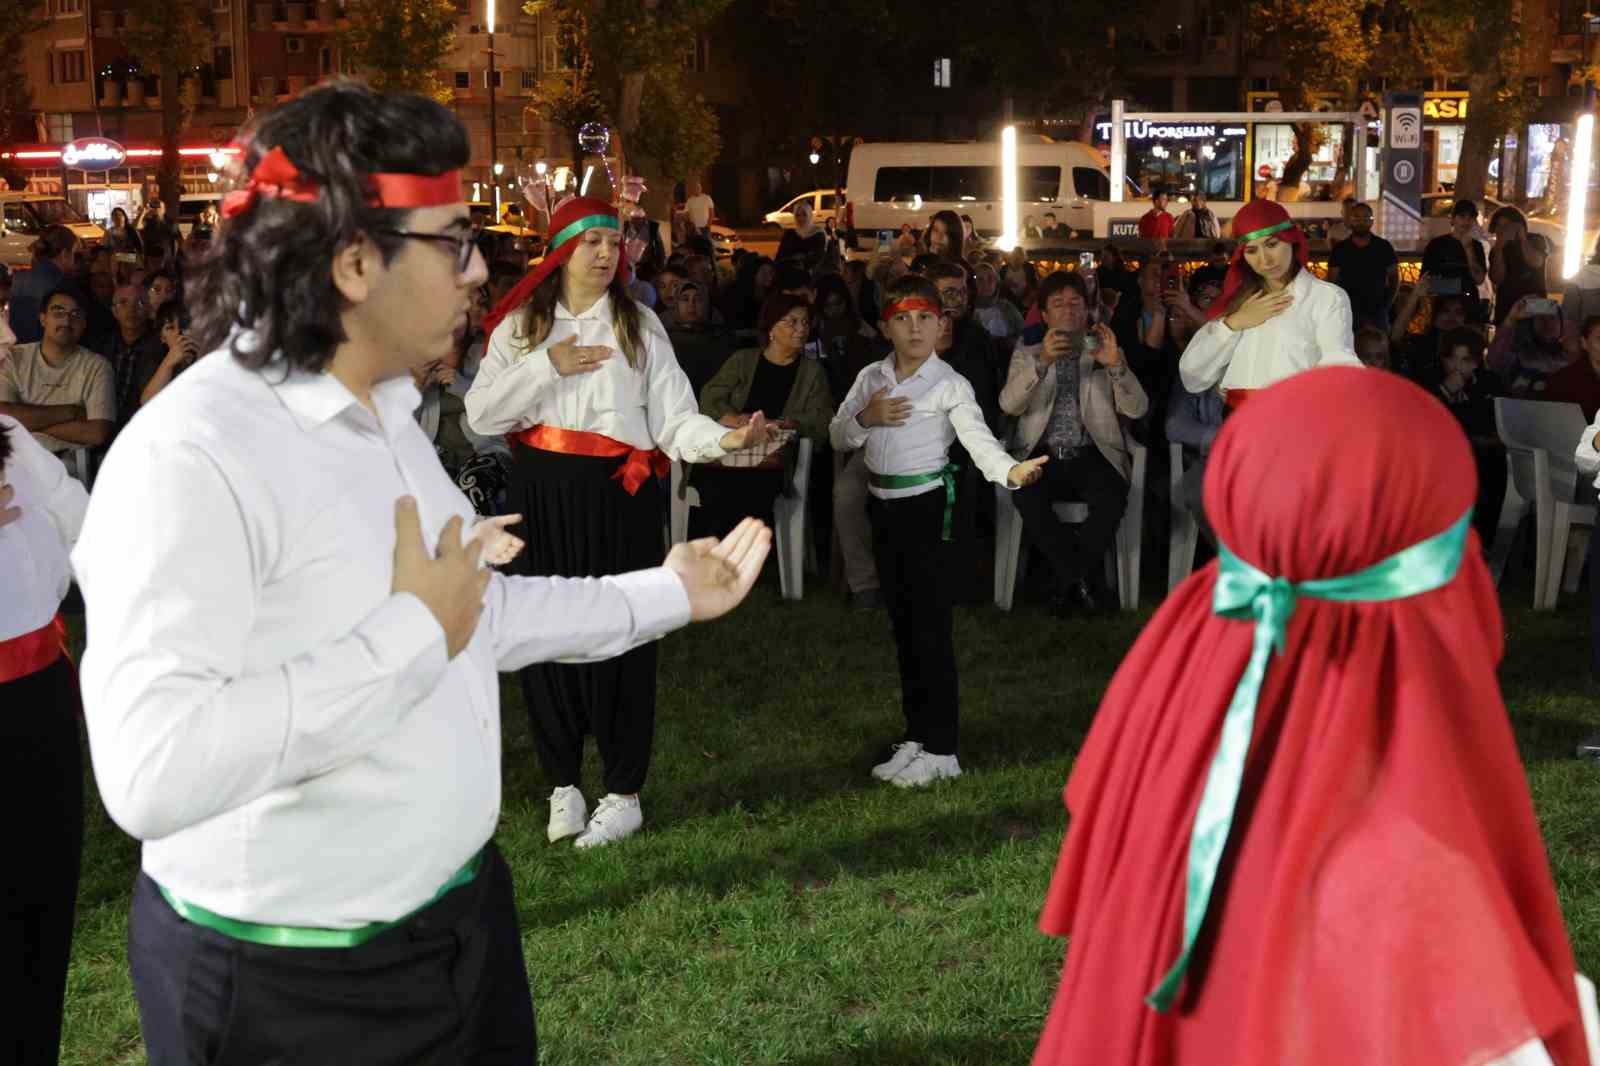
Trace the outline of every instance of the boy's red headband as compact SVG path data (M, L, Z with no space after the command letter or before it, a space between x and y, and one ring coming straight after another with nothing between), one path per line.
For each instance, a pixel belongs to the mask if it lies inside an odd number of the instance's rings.
M890 318L898 314L919 310L927 311L934 314L941 314L943 310L941 305L920 297L907 297L890 304L885 310L884 315L885 319Z
M274 147L262 157L253 170L246 185L229 193L224 197L221 210L223 217L232 219L249 211L260 198L284 199L299 202L314 202L319 194L319 187L315 181L302 174L281 147ZM459 171L452 170L438 176L392 173L372 174L369 179L369 206L386 208L405 209L448 205L462 201Z

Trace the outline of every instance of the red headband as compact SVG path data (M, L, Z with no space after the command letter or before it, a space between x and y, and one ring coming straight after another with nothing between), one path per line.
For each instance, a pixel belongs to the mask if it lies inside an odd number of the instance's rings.
M918 310L922 310L941 315L943 311L942 305L934 303L922 297L906 297L891 304L884 310L884 319L891 318L897 314Z
M316 181L304 176L280 146L273 148L259 160L245 186L230 192L223 199L221 213L225 218L234 218L251 210L260 198L281 199L305 203L314 202L320 193ZM379 173L370 176L369 206L402 209L441 206L462 201L459 172L453 170L436 176L395 173Z

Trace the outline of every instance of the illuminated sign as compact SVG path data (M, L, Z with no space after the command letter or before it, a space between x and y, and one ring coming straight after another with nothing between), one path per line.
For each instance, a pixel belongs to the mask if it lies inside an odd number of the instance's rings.
M1425 96L1423 104L1423 114L1427 119L1438 120L1466 120L1468 111L1468 98L1464 95L1458 98L1437 98Z
M1168 139L1212 139L1218 136L1217 127L1213 125L1175 125L1153 124L1145 121L1127 120L1124 124L1124 133L1127 140ZM1112 129L1111 121L1096 122L1096 128L1101 139L1109 140Z
M126 150L117 142L101 138L87 138L70 142L62 148L60 158L64 166L85 171L106 171L123 166L127 156Z

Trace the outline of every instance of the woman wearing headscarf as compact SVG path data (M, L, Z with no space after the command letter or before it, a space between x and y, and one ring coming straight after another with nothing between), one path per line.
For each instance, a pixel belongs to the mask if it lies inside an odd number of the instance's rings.
M58 612L73 579L68 554L78 536L87 506L87 493L18 421L0 415L0 590L0 709L0 811L6 812L7 836L25 859L0 906L0 971L14 1012L0 1039L0 1060L25 1066L57 1062L83 836L83 772L74 671L64 652L64 632ZM10 334L0 322L0 358L10 349Z
M759 413L741 428L729 430L700 414L689 383L655 314L629 297L618 214L607 202L580 196L553 212L549 254L485 318L489 345L465 402L469 425L479 435L510 434L514 443L509 503L531 530L521 566L530 575L585 577L620 574L661 563L663 556L663 496L659 483L672 459L703 463L768 438L767 422ZM653 744L657 649L653 642L597 665L541 664L523 669L521 678L540 762L554 786L547 837L553 842L574 835L578 847L596 847L632 834L643 824L639 799ZM593 734L604 765L606 791L591 819L579 784L585 736Z
M1112 681L1064 793L1072 819L1040 923L1047 934L1070 937L1065 970L1034 1061L1037 1066L1095 1061L1130 1066L1349 1064L1380 1066L1590 1065L1571 950L1496 674L1504 646L1496 592L1470 524L1476 481L1471 450L1449 412L1400 376L1338 367L1302 375L1260 394L1223 426L1205 485L1206 507L1219 541L1219 558L1183 583L1156 614Z
M1232 235L1236 243L1222 293L1208 311L1208 322L1191 338L1180 360L1180 374L1187 391L1199 393L1219 385L1232 408L1251 393L1313 366L1360 363L1354 350L1351 308L1344 291L1315 277L1306 267L1308 255L1307 237L1279 203L1255 199L1231 219Z

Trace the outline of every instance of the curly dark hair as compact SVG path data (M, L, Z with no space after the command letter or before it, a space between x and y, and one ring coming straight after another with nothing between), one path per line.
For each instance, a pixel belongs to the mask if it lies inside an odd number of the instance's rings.
M367 201L371 173L401 173L435 176L466 166L470 156L467 132L450 112L433 100L416 94L379 94L357 80L335 79L276 108L240 132L245 176L271 148L280 147L304 176L319 185L320 193L311 203L262 197L245 213L223 222L201 266L188 303L194 314L194 338L203 352L228 344L234 357L247 366L259 369L281 354L289 367L319 373L346 337L341 320L341 298L332 281L331 266L337 252L360 234L373 242L386 264L399 252L403 240L378 231L405 228L409 210L371 207ZM254 329L255 342L241 349L238 330Z

